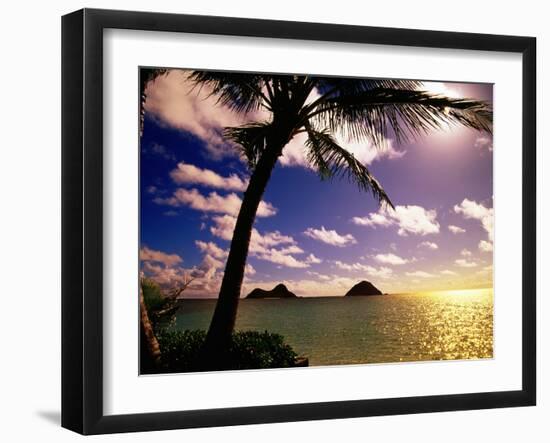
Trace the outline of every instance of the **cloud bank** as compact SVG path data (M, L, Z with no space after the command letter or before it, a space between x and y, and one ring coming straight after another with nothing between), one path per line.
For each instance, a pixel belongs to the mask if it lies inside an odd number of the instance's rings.
M437 213L435 209L429 210L417 205L396 206L394 210L386 205L381 207L377 212L372 213L365 217L353 217L352 221L355 225L374 227L379 226L383 227L394 226L398 227L398 235L403 236L410 234L422 236L439 233L440 226L437 220Z
M315 240L334 246L340 247L344 247L348 245L357 243L356 239L350 234L341 235L334 230L328 230L322 225L320 229L312 228L313 227L308 228L304 231L304 235Z
M224 177L211 170L203 169L191 164L180 162L175 169L170 172L170 176L176 184L196 184L229 191L245 191L248 184L247 180L243 180L236 174L232 174L228 177Z
M166 205L174 207L186 206L199 211L226 214L236 216L240 209L242 202L241 198L236 194L232 193L225 195L221 195L214 191L209 193L208 195L204 195L195 188L187 189L183 188L179 188L174 191L172 196L167 198L157 197L152 201L160 205ZM270 203L261 200L256 215L259 217L269 217L277 214L277 209Z

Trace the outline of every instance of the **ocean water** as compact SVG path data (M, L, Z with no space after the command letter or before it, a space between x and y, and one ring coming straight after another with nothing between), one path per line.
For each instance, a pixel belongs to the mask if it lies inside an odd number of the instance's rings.
M313 298L240 300L236 329L277 332L285 337L285 341L291 345L299 355L308 357L311 366L322 365L355 364L412 361L493 358L493 292L491 288L478 290L388 295L368 297L323 297ZM207 329L215 306L215 300L182 299L171 329Z

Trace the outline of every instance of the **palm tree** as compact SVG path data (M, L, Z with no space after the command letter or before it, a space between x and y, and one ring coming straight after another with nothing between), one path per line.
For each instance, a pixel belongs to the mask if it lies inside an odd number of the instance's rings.
M145 302L141 284L139 285L140 297L140 342L141 346L140 351L142 353L141 358L141 372L150 372L158 369L160 365L161 357L160 347L154 332L148 313Z
M152 326L145 302L141 282L139 286L140 294L140 320L141 348L140 352L144 352L146 356L143 360L146 364L140 369L148 371L158 368L160 364L160 348ZM140 71L140 112L139 116L140 120L139 124L140 134L140 138L142 135L145 109L144 108L146 97L146 86L160 76L165 74L168 70L164 69L142 68Z
M248 113L262 109L270 114L269 121L258 121L238 127L225 128L225 136L234 142L247 161L251 174L237 219L218 299L208 332L203 354L205 368L223 368L223 356L229 345L236 317L252 230L257 210L273 170L287 143L298 133L307 133L307 159L323 179L345 177L356 183L360 190L370 192L378 202L393 206L387 194L365 165L336 141L334 134L338 132L352 140L369 142L378 147L382 147L387 137L393 137L399 143L451 124L457 124L483 131L492 131L492 110L486 103L474 100L451 98L420 90L422 82L408 80L328 78L304 75L274 75L239 73L193 71L190 77L198 86L207 85L221 104L238 113Z

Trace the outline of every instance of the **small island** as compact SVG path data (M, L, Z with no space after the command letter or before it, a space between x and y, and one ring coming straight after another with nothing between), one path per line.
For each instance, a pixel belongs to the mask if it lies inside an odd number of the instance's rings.
M276 286L271 290L265 290L258 288L256 288L249 293L246 297L246 299L255 299L278 298L298 298L295 294L288 290L286 286L281 283Z
M371 282L363 280L352 287L345 295L348 296L365 296L382 295L382 292L371 283Z

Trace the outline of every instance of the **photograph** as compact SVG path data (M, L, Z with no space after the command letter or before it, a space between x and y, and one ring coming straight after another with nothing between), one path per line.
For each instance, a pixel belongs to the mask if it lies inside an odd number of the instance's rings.
M550 368L550 322L545 321L550 281L550 198L550 155L543 156L544 122L550 121L550 88L541 88L550 71L550 28L543 3L528 0L515 8L497 2L465 2L450 7L434 0L326 4L285 0L274 3L244 1L174 2L55 0L5 3L2 27L3 84L2 241L4 357L0 388L3 416L0 441L73 443L93 435L93 443L133 442L266 443L402 442L411 443L541 442L550 434L550 384L543 381Z
M406 79L335 77L301 73L221 72L185 68L139 67L140 91L135 91L139 123L140 237L139 241L140 375L227 370L270 369L480 359L493 359L493 84Z

